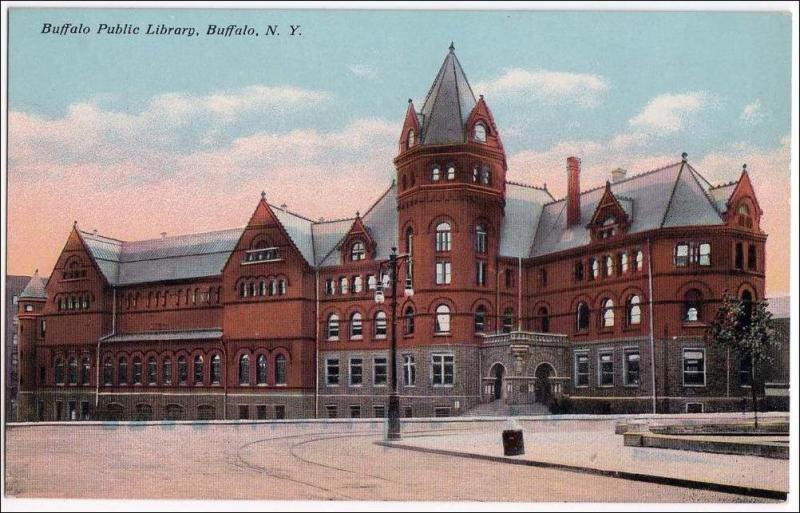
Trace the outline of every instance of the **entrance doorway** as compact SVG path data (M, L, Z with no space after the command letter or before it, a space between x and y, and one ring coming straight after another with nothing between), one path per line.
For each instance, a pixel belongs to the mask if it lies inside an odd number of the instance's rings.
M503 381L505 369L500 363L493 365L492 369L491 374L494 378L493 393L493 400L497 400L502 399L503 395Z
M555 376L555 371L551 365L547 363L541 363L536 369L535 373L536 381L534 391L534 398L535 402L547 405L550 403L552 396L552 391L550 378Z

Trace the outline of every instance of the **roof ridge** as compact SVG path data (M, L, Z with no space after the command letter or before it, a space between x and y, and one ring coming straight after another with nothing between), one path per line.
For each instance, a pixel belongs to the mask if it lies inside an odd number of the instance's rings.
M739 180L732 180L732 181L725 183L717 185L710 185L709 190L717 189L725 187L732 186L738 184Z
M712 185L695 169L687 161L687 166L689 170L691 175L694 179L701 190L704 196L707 200L712 209L719 215L721 221L721 214L722 214L716 205L716 203L711 196L709 191L703 185L698 179L698 177L702 178L708 186Z
M637 174L618 181L611 184L612 186L623 183L659 172L663 171L669 168L682 163L683 162L674 162L655 169ZM581 196L585 194L606 188L605 184L581 191ZM566 195L565 197L555 200L544 205L548 205L564 201L567 199Z
M84 230L77 230L83 235L97 238L101 238L120 243L122 243L128 242L123 240L108 236L97 233L92 232L88 232Z
M275 205L269 202L266 203L272 208L279 210L283 212L313 223L316 222L310 218L296 212L283 208L279 205Z
M546 186L538 186L531 184L509 180L506 180L506 184L515 185L523 187L530 188L538 190L547 191L549 192Z
M671 189L670 196L663 214L662 219L659 225L660 228L663 228L665 224L670 211L677 188L680 181L681 175L684 169L687 165L687 161L682 161L681 166L673 184Z
M347 217L345 218L328 219L322 220L312 221L313 225L324 224L339 222L347 221L351 221L356 219L356 217Z

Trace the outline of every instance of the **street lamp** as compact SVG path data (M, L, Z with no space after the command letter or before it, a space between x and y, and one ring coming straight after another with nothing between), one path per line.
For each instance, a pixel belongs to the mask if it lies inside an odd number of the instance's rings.
M398 260L404 260L411 261L411 254L397 254L397 248L393 246L388 260L379 263L379 272L388 266L389 276L389 283L391 287L391 383L391 391L389 397L388 423L387 440L400 440L400 408L398 391L397 366L396 318L397 302L397 274ZM384 287L384 280L380 279L376 289L374 301L378 304L383 304L385 300ZM405 297L411 297L414 293L410 274L405 281L404 293Z

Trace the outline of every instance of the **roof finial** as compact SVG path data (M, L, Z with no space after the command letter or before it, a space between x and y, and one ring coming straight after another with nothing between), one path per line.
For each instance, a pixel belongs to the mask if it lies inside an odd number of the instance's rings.
M73 228L76 228L77 226L77 220L74 220L73 223Z
M408 100L409 105L410 104L412 103L412 99L410 97Z
M742 167L742 171L745 172L747 171L747 165L745 162Z
M687 152L683 152L681 155L682 159L682 162L686 162L688 157L688 153Z
M454 47L454 42L451 41L449 48L449 50L451 53L454 52L455 46Z
M360 213L357 209L356 214L356 218L359 218L360 217Z
M262 189L261 195L261 199L264 200L265 200L266 196L265 190L264 192Z

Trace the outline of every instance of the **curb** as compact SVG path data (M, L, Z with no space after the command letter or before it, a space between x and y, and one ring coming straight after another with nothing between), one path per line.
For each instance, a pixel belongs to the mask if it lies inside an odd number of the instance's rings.
M548 468L572 472L604 476L635 481L712 491L783 501L787 500L788 492L768 489L676 478L623 471L608 470L531 460L518 459L502 456L492 456L438 449L430 449L382 441L373 442L380 446L442 455L468 458L487 461L543 468Z

